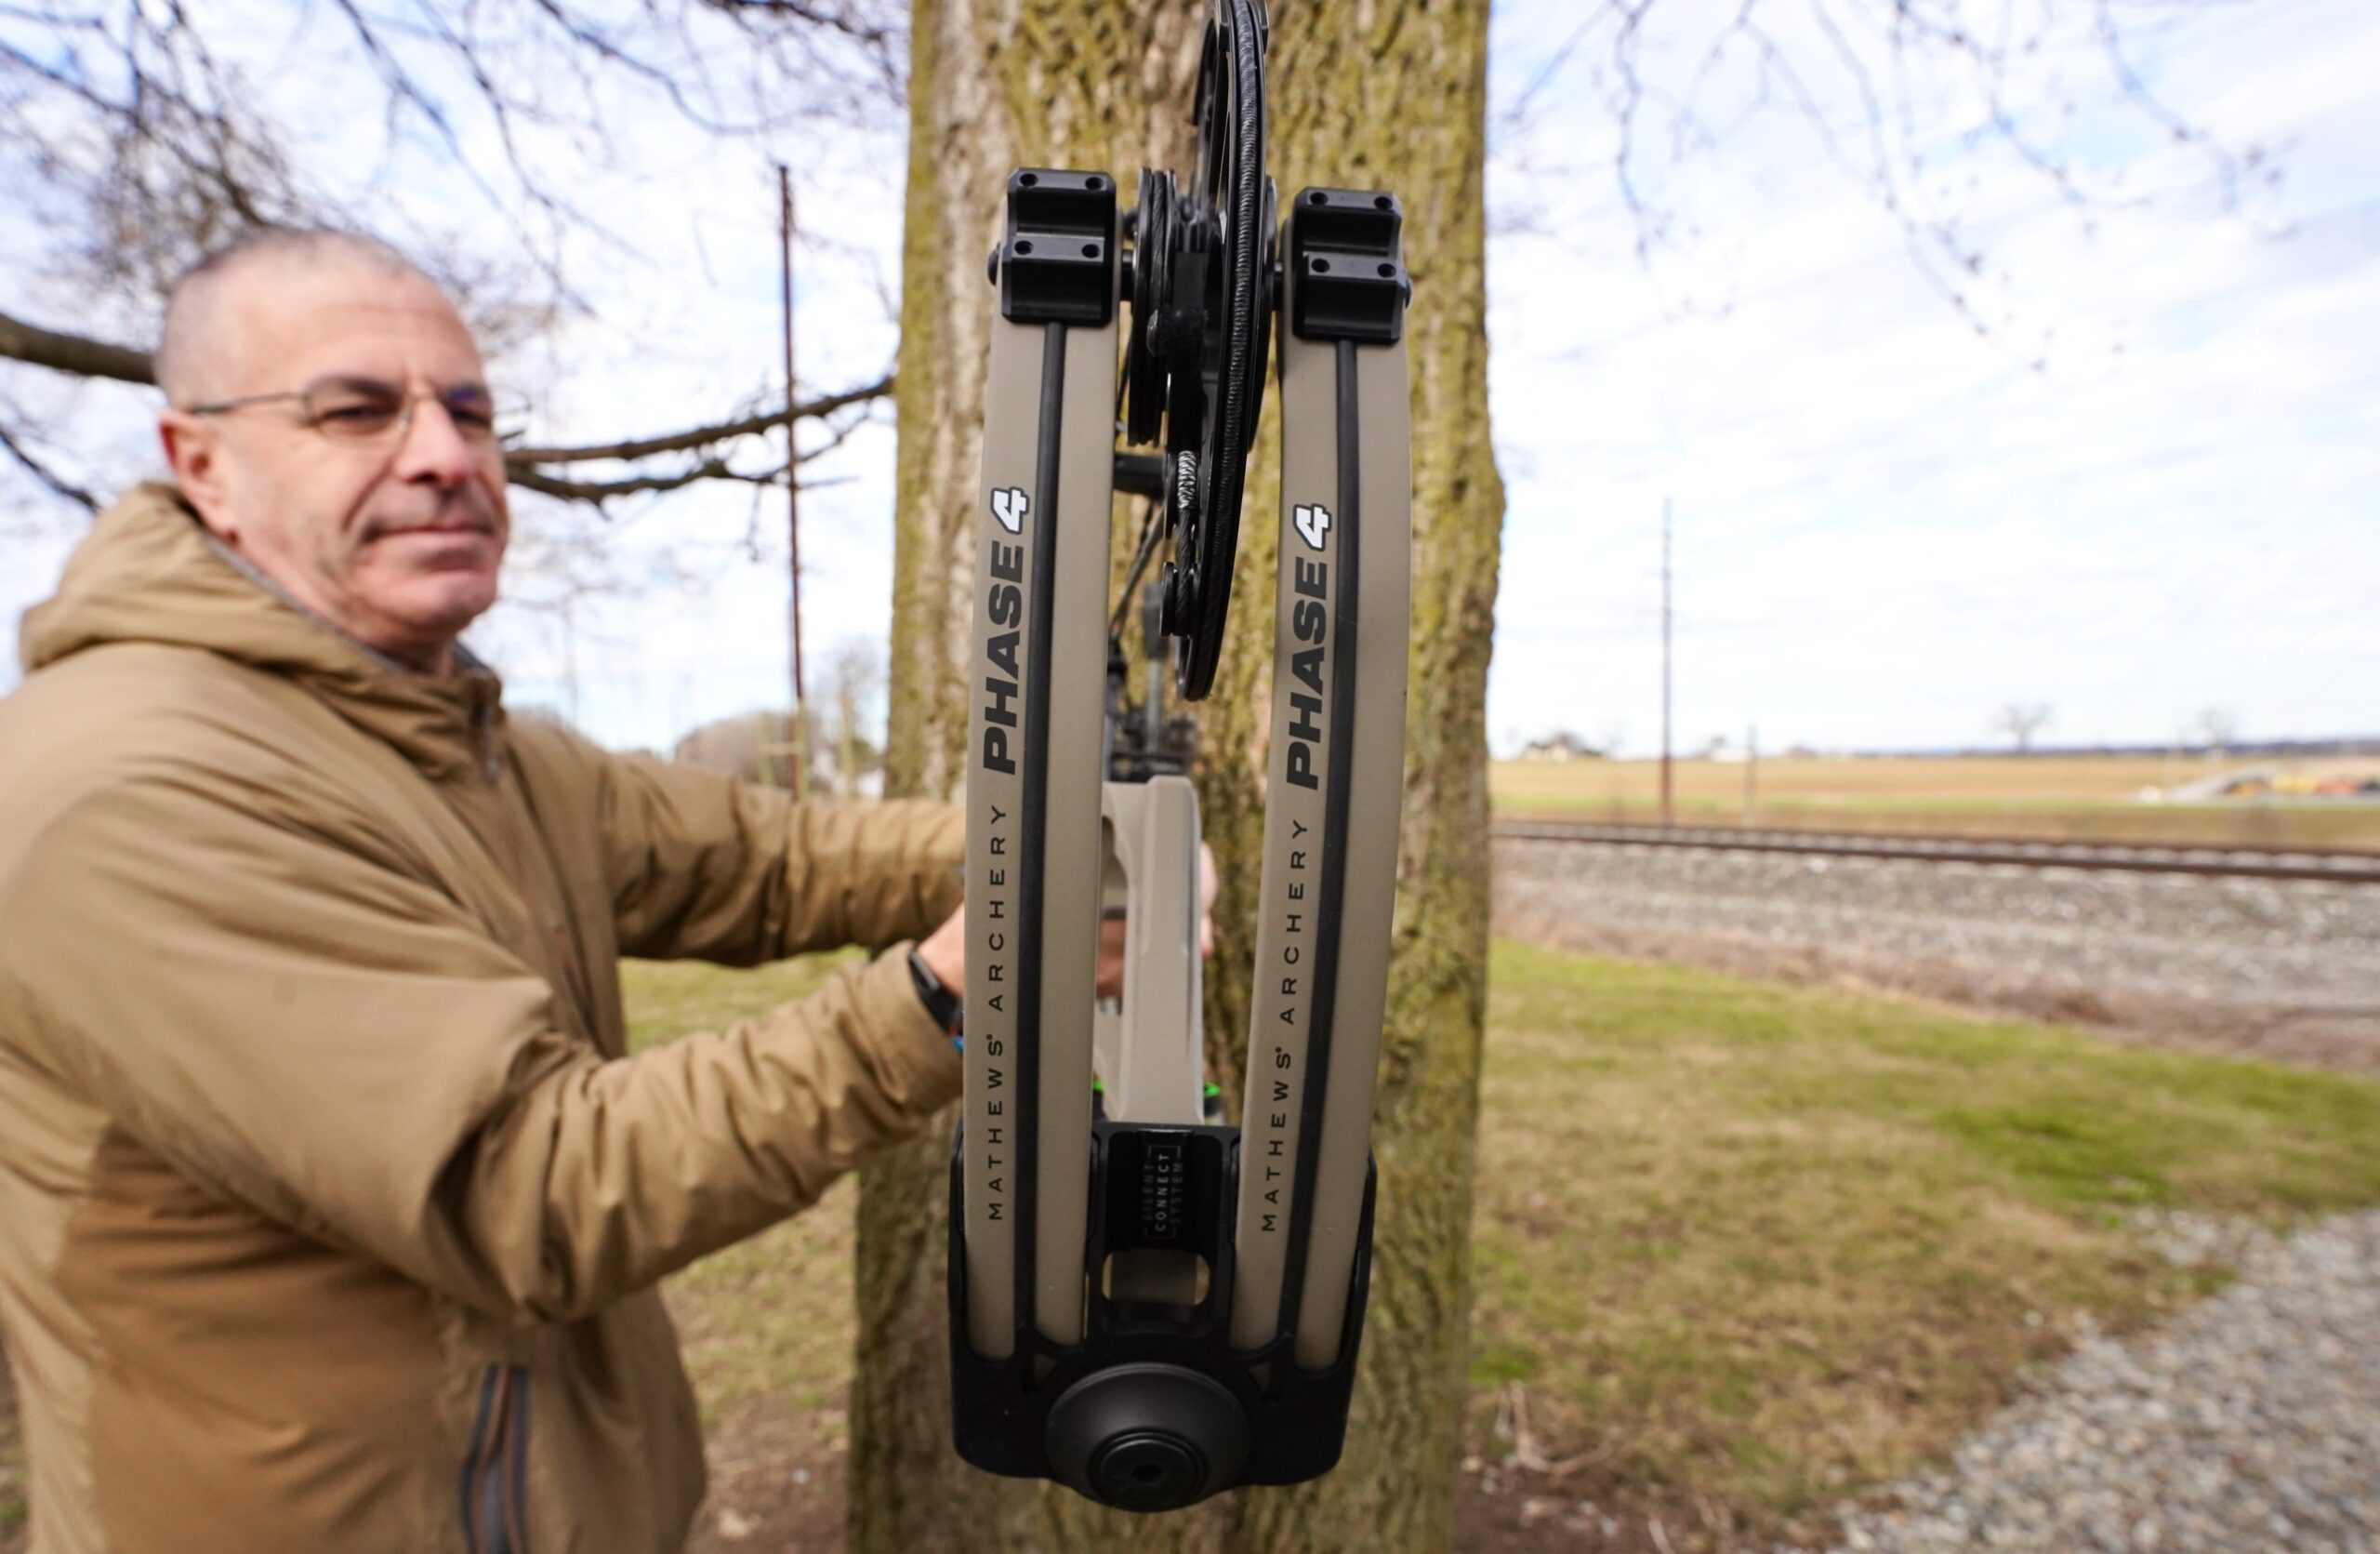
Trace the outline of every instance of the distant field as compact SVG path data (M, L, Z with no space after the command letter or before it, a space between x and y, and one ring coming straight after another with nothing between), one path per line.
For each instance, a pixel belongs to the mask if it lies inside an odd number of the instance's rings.
M1748 814L1756 823L1820 829L2023 835L2061 838L2380 848L2380 804L2333 801L2171 804L2140 802L2143 790L2168 788L2249 764L2214 765L2195 758L2012 757L1761 759ZM1651 760L1566 762L1514 761L1490 764L1490 792L1499 815L1648 819L1658 811L1659 763ZM1738 822L1747 817L1746 766L1696 759L1674 764L1675 807L1681 819L1699 824Z

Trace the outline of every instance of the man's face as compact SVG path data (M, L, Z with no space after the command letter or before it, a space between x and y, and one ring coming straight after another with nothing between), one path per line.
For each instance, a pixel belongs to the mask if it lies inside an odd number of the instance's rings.
M223 277L211 321L203 404L313 389L316 407L331 400L326 386L379 384L411 398L409 422L369 436L352 435L348 417L312 422L299 401L277 400L199 417L169 409L160 427L183 492L209 528L299 601L364 643L424 669L444 670L455 637L495 602L509 525L502 457L483 416L452 414L439 396L483 386L481 359L466 326L431 283L364 262L331 259L309 263L264 260Z

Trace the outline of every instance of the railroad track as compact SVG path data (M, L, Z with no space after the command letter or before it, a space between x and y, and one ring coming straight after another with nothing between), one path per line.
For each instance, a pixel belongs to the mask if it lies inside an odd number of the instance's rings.
M2380 884L2380 854L2298 849L2262 845L2069 842L2004 837L1976 837L1616 823L1505 820L1492 826L1496 839L1808 855L1815 856L2327 882L2350 884Z

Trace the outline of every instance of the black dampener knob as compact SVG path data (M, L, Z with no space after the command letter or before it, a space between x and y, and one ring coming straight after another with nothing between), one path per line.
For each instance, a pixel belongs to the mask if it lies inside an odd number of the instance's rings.
M1245 1412L1231 1392L1212 1378L1182 1367L1158 1363L1132 1363L1102 1370L1078 1382L1062 1396L1049 1414L1044 1441L1055 1476L1091 1500L1138 1513L1183 1508L1236 1483L1247 1461L1250 1437Z

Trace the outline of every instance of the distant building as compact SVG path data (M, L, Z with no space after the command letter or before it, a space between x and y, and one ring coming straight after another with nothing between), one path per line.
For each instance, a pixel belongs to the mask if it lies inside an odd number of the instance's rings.
M1525 760L1560 762L1604 759L1606 753L1573 733L1563 730L1525 745L1521 750L1519 758Z

